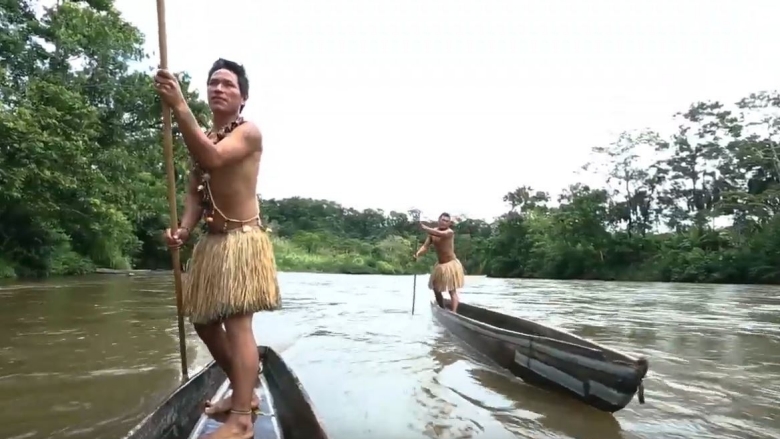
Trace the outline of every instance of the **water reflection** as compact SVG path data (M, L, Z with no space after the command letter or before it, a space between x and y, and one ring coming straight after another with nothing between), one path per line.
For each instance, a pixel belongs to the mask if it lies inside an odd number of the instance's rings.
M566 437L575 437L603 439L623 438L620 425L613 415L595 410L541 389L527 385L503 374L483 369L474 369L469 373L482 388L491 390L511 402L511 410L496 411L496 417L517 433L535 428L539 431L544 431L547 437L558 437L561 433Z
M492 417L505 431L521 437L529 432L535 432L534 437L568 437L606 439L630 437L621 435L620 425L613 415L595 410L557 394L527 384L499 368L487 358L468 349L459 341L444 333L437 340L431 351L431 356L435 361L434 373L446 377L445 369L450 368L449 375L459 372L462 376L452 381L454 386L449 389L474 406L480 408L489 413Z

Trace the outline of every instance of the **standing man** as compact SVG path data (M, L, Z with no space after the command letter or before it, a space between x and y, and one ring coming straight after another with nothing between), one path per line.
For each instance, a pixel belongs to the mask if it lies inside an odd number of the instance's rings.
M244 67L234 62L220 59L210 68L207 84L207 96L212 115L212 130L203 133L183 96L177 79L169 71L159 70L155 77L155 87L162 100L171 108L193 163L180 227L176 231L166 230L165 237L170 246L181 246L202 217L205 221L205 232L194 248L183 284L184 311L219 366L224 370L232 385L232 396L206 408L208 414L227 413L224 423L208 439L238 439L251 438L253 434L253 411L259 404L254 388L258 378L259 357L252 329L252 320L254 312L279 309L281 303L272 244L261 222L259 204L256 192L258 173L263 150L261 133L255 124L243 120L240 115L248 97L248 81Z
M429 279L429 288L433 290L436 300L440 307L444 308L442 292L448 291L451 299L452 311L456 313L459 302L457 289L462 288L464 284L464 270L454 251L454 232L451 228L451 216L446 212L439 215L437 228L431 228L420 222L421 227L428 235L420 249L415 253L414 258L416 259L425 254L432 243L437 254L438 262L434 267Z

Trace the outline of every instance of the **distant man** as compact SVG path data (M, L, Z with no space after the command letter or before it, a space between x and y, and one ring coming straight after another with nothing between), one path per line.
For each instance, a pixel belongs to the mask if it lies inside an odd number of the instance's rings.
M235 62L219 59L210 69L207 82L207 96L212 115L213 129L204 134L182 94L177 78L167 71L159 70L155 77L155 87L162 100L171 108L193 163L180 227L175 231L165 230L165 238L169 246L181 246L202 217L205 221L205 232L195 246L188 268L183 287L184 310L217 363L225 372L233 386L232 396L207 407L206 413L226 415L223 425L209 435L208 439L238 439L251 438L253 434L253 411L260 404L253 391L258 377L259 357L252 329L253 312L278 309L281 303L272 244L261 222L256 186L263 147L261 133L255 124L243 120L240 115L248 96L248 81L244 68Z
M429 279L429 289L433 289L436 300L440 307L444 308L442 292L447 291L450 295L452 311L456 313L459 302L457 290L464 286L464 270L454 251L454 232L451 228L452 221L449 213L443 213L439 216L437 227L431 228L420 222L421 227L428 235L420 249L415 254L413 258L417 259L428 251L431 244L433 245L439 262L434 266Z

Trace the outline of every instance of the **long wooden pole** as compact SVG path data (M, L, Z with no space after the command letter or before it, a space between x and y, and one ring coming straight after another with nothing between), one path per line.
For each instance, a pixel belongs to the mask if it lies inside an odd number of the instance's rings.
M166 168L170 224L171 231L176 231L178 227L177 207L175 181L175 173L173 159L172 130L171 111L166 104L162 102L163 136L164 159ZM184 320L182 310L182 287L180 253L178 247L170 247L173 269L177 311L179 345L182 377L184 381L189 379L188 374ZM157 0L158 33L160 57L160 69L168 69L167 37L165 15L165 0Z
M413 287L413 294L412 310L411 312L413 316L415 311L416 297L416 283L417 275L415 272L414 276Z
M411 314L414 315L416 302L416 283L417 275L415 272L413 279L413 297ZM419 211L414 213L412 217L415 222L419 222L420 217L420 213Z

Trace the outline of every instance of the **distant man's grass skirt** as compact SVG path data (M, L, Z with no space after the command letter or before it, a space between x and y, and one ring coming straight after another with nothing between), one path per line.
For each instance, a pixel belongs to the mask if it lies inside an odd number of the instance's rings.
M464 270L461 263L457 258L443 264L438 263L434 266L430 276L428 285L429 289L439 292L445 292L454 291L464 286Z
M272 244L267 232L257 226L248 230L236 229L225 233L205 234L197 242L187 268L183 283L183 302L185 315L189 316L192 323L203 324L221 321L231 316L255 313L261 311L278 309L281 305L281 298L278 285L276 267Z

